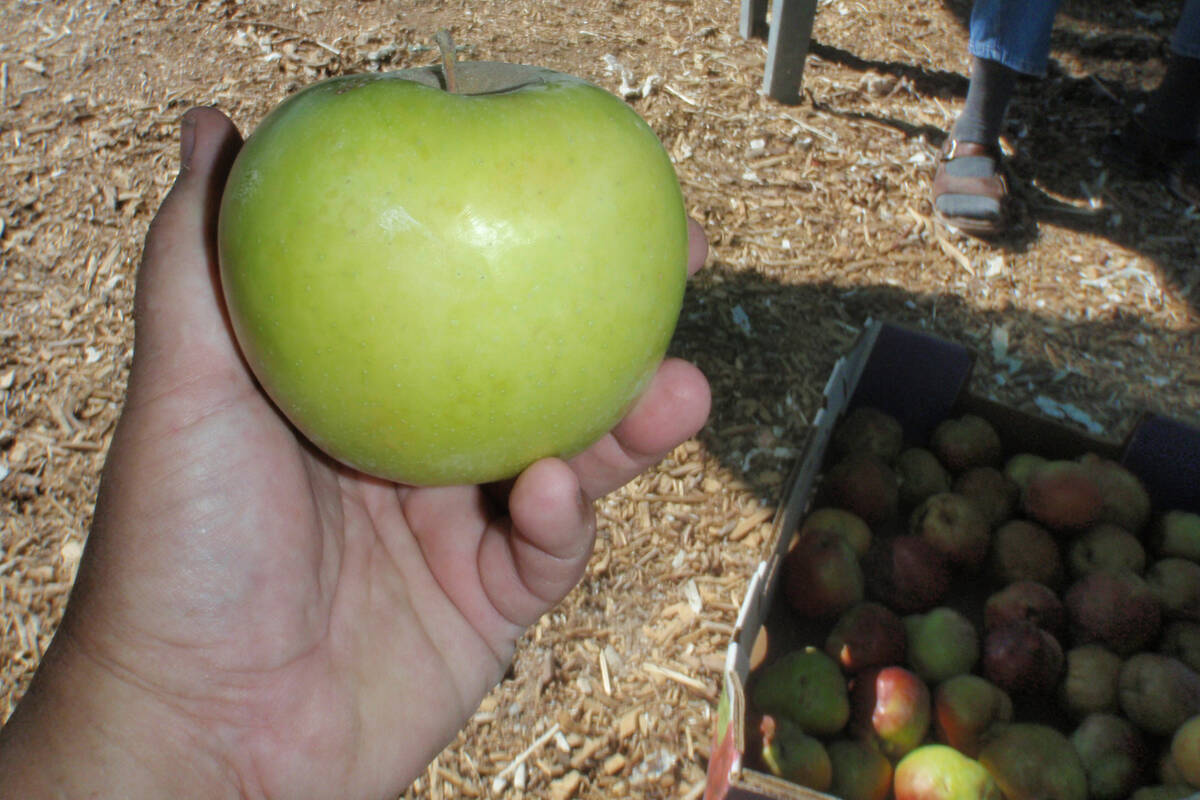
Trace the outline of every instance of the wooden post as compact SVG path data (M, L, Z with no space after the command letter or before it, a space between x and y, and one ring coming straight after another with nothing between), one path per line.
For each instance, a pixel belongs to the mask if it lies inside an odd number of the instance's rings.
M766 38L768 30L766 21L768 0L742 0L739 27L739 32L742 38Z
M798 104L801 98L800 89L804 65L810 42L816 9L816 0L773 0L764 82L764 87L769 97L785 104ZM745 15L746 5L757 0L743 0L743 19Z

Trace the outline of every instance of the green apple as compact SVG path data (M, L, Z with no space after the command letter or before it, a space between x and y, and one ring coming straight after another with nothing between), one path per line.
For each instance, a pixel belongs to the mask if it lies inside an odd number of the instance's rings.
M246 360L264 389L295 427L327 454L365 472L404 483L435 485L482 482L508 478L543 456L569 456L587 447L618 422L653 376L678 320L686 277L688 232L682 196L670 159L651 128L621 99L578 78L542 68L482 62L332 78L302 89L271 112L246 141L232 168L219 211L220 276L232 326Z

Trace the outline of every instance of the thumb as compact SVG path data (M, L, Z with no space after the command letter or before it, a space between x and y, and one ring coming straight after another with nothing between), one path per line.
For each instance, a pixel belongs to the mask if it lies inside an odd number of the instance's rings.
M135 356L130 382L131 393L151 383L156 394L207 373L222 371L237 365L237 351L225 317L217 270L216 229L221 195L233 161L243 142L234 125L224 114L214 108L192 108L181 120L181 168L175 183L150 225L138 274L135 301Z

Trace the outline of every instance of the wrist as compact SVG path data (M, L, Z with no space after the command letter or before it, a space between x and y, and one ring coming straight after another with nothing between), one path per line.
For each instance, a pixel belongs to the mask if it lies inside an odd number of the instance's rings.
M30 687L0 733L0 800L85 797L106 798L240 798L236 777L206 740L201 727L149 692L120 677L88 657L70 639L59 634L47 652Z

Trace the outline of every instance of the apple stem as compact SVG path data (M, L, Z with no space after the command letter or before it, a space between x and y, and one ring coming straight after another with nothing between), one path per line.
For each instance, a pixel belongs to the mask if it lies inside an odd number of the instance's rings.
M434 35L441 54L442 68L447 91L451 93L457 93L456 60L455 46L449 30L441 29Z

